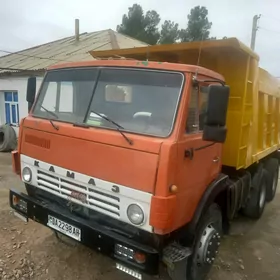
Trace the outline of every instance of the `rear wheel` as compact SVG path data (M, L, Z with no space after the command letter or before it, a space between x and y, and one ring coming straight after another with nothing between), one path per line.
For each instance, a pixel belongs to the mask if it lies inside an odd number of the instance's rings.
M264 169L260 169L259 171L254 174L250 191L250 194L247 202L243 210L243 212L247 217L255 219L259 219L262 215L265 207L266 201L267 186L267 182L266 178L265 171Z
M209 272L218 252L218 250L223 232L222 227L222 215L219 206L216 204L212 204L207 210L204 215L201 219L198 225L195 243L194 250L190 260L188 263L187 272L187 279L194 280L204 280Z
M274 199L276 192L278 184L279 170L279 163L277 159L275 158L269 158L265 164L264 168L266 169L267 173L267 190L266 199L269 203L270 202Z

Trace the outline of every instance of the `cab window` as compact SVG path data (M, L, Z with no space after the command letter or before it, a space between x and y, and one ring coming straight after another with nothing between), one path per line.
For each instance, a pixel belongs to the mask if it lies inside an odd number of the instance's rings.
M202 132L204 124L204 120L207 108L208 100L208 93L207 91L208 87L206 86L194 86L191 91L190 96L187 119L186 128L186 133L190 134Z

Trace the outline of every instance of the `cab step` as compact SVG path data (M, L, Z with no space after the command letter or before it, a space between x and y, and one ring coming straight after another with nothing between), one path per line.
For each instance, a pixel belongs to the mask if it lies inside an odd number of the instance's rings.
M192 253L192 251L190 248L181 246L180 244L174 242L165 247L163 251L163 260L162 258L163 263L167 266L168 273L172 280L177 280L186 279L187 264L189 257Z

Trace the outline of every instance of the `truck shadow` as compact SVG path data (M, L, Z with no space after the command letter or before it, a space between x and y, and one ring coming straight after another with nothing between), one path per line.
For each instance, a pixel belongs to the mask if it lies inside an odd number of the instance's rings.
M273 280L279 279L280 269L280 212L280 194L278 193L272 203L267 204L263 215L259 220L255 221L248 219L240 214L234 221L231 226L230 234L224 237L218 257L212 270L209 279L214 280L241 280L245 279L264 280L262 279Z

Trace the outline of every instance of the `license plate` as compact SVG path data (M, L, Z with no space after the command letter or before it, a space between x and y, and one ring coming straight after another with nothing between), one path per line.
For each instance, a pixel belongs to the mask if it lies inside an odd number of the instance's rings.
M50 215L48 215L48 221L47 225L52 228L74 239L78 241L81 241L81 230L78 228L68 223L54 217Z

